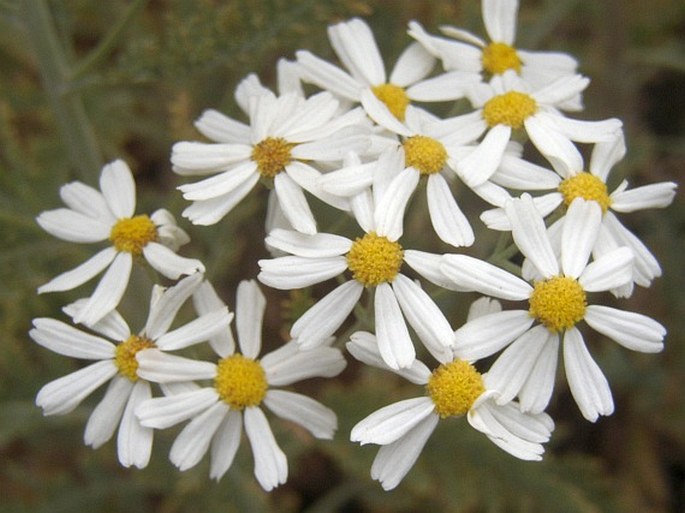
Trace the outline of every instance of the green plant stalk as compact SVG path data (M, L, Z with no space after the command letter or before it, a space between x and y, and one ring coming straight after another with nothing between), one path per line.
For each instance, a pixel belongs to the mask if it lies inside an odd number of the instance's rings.
M80 96L66 93L69 89L68 78L71 74L64 51L55 29L50 12L45 0L25 0L19 3L20 16L27 31L28 38L32 43L39 70L50 106L53 112L71 164L78 172L80 178L90 182L99 172L104 162L95 134Z

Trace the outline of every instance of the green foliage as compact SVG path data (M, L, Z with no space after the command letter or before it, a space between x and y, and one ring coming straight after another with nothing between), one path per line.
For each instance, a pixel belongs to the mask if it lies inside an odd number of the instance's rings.
M76 178L94 186L102 163L120 156L132 166L139 188L139 211L165 207L178 216L183 206L168 159L173 142L199 138L191 123L204 108L213 107L239 117L232 98L235 85L247 74L255 71L266 85L274 85L276 61L304 48L331 59L325 25L354 16L366 16L389 63L408 42L405 22L416 18L432 31L444 22L481 32L479 1L432 0L428 2L372 0L115 0L109 1L5 0L0 3L0 324L0 512L241 512L374 513L427 511L463 513L556 512L580 513L637 511L651 513L677 512L685 508L685 344L684 207L680 197L666 212L645 212L630 218L630 225L660 259L666 277L647 290L640 290L623 306L653 316L670 329L662 355L631 355L606 340L591 340L591 349L612 384L618 413L591 425L582 419L561 383L550 412L558 424L544 463L523 463L505 454L467 426L465 418L441 423L417 464L397 490L387 494L367 475L377 448L355 446L347 440L351 427L374 409L423 391L377 371L351 365L339 382L303 385L339 414L340 428L333 442L317 442L294 426L275 423L276 434L289 458L290 482L268 496L253 479L250 451L243 445L231 470L218 484L208 479L207 463L181 474L165 459L175 432L158 435L150 468L129 471L118 466L113 442L96 451L83 446L82 433L92 401L65 417L43 418L32 400L43 384L77 368L77 364L37 347L27 335L33 317L61 317L60 306L83 295L83 290L38 297L34 289L56 274L83 261L92 249L59 241L42 232L33 220L40 211L60 206L58 186ZM668 180L683 182L685 155L684 55L679 32L685 22L685 7L677 0L634 1L522 0L519 38L522 46L572 52L593 82L586 93L587 119L617 116L626 123L629 153L618 173L637 184ZM209 275L230 305L238 280L257 275L256 259L266 255L262 241L265 194L256 194L237 207L225 221L205 230L182 223L194 242L183 254L203 259ZM269 291L271 309L267 315L267 331L278 345L283 317L277 310L286 295ZM463 322L468 299L440 296L454 326ZM147 297L134 297L128 307L129 318L144 320ZM293 313L311 298L289 297ZM479 227L480 235L494 247L497 239ZM420 237L420 225L407 227L409 236ZM142 274L135 276L133 286L150 281ZM335 224L334 216L321 224Z

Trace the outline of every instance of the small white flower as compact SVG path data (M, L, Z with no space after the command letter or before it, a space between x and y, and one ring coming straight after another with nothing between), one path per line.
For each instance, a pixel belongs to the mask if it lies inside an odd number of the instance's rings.
M413 43L402 53L388 79L382 58L371 30L363 20L356 18L329 27L328 31L330 42L347 72L315 56L310 51L297 51L297 60L301 68L301 77L303 81L310 82L351 102L360 102L365 92L372 96L370 101L385 105L397 119L403 120L407 106L413 101L424 102L454 100L463 97L465 86L480 81L477 74L457 71L443 74L430 79L426 78L434 67L435 59L419 43Z
M151 216L143 215L134 216L136 201L135 183L129 168L124 161L116 160L103 168L100 178L100 191L77 181L61 186L60 195L67 207L43 212L36 219L39 225L50 234L64 240L80 243L93 243L108 240L112 245L98 253L79 266L60 275L38 288L38 293L72 290L108 268L92 295L74 318L74 322L92 325L118 306L128 284L134 258L142 256L149 265L166 277L176 280L181 276L204 271L204 265L198 260L181 257L175 253L179 247L189 241L187 234L177 226L173 216L167 210L161 209L154 212Z
M404 400L379 409L354 426L351 433L351 440L363 444L371 443L382 445L371 467L371 477L379 481L386 491L395 488L414 465L424 446L441 418L466 415L468 421L471 426L484 434L499 447L518 458L525 460L540 460L544 451L542 444L548 441L554 428L553 420L545 413L530 414L522 412L515 402L499 403L498 393L489 382L488 374L481 375L472 364L458 356L441 360L441 365L432 372L417 359L407 368L393 371L411 382L425 387L427 392L425 396ZM346 347L358 360L373 366L387 369L377 349L378 345L373 335L365 332L354 333Z
M28 333L38 344L62 355L96 362L47 384L37 393L36 404L43 409L44 415L62 415L71 412L87 397L106 382L110 382L105 394L90 416L85 430L84 439L87 445L98 448L110 439L118 426L118 457L123 466L145 467L149 461L153 438L152 430L141 425L133 414L134 409L152 395L149 382L140 378L136 356L156 348L161 351L178 349L207 339L228 326L231 317L225 308L200 317L176 329L168 331L178 310L198 287L203 277L198 273L181 280L177 285L165 290L155 286L146 325L139 334L133 334L124 319L114 310L91 327L98 335L87 333L55 319L39 318L33 321L34 328ZM83 300L64 308L68 314L74 315L86 305Z
M179 186L184 198L194 202L182 214L195 224L208 225L218 222L238 204L254 187L261 178L272 182L283 213L294 228L305 233L316 233L316 224L304 193L306 191L338 208L348 209L346 202L319 189L317 180L321 173L312 163L337 163L350 151L363 152L369 144L364 112L360 108L340 115L338 101L329 93L320 93L305 99L298 91L290 91L278 96L263 88L254 88L240 96L248 103L249 125L232 119L214 110L204 112L195 126L214 143L178 142L173 146L171 158L175 172L182 175L215 175L195 183Z
M412 326L425 346L436 355L449 354L453 338L453 332L447 320L429 295L414 281L400 272L402 263L406 262L418 272L431 281L445 281L437 271L437 262L428 254L403 248L398 241L401 237L404 211L413 188L406 186L406 181L415 179L411 173L398 175L385 189L379 181L372 191L366 190L351 198L351 204L357 221L366 234L354 241L342 236L324 233L307 235L285 230L273 230L265 240L270 246L289 253L288 256L258 261L261 269L257 279L269 286L285 290L302 288L336 277L348 270L353 276L337 287L308 310L294 324L289 334L304 348L316 347L333 335L353 310L365 289L373 291L374 316L380 351L388 365L393 368L407 367L415 359L415 351L405 320Z
M237 337L241 353L236 353L232 337L223 335L223 340L215 340L212 346L221 358L218 363L198 361L153 350L142 352L137 356L140 375L152 381L169 384L191 380L214 380L211 385L166 397L150 399L139 406L135 412L143 426L161 429L192 419L177 436L170 453L170 459L181 471L196 466L208 450L210 454L210 478L220 479L230 467L239 446L243 423L255 459L255 476L262 487L268 491L285 482L288 474L286 457L275 440L266 418L260 406L264 406L281 418L298 423L318 438L331 439L337 426L335 413L313 399L300 394L274 388L288 385L312 377L334 377L344 369L346 363L340 350L325 346L303 353L292 341L258 359L261 348L262 321L265 308L265 299L255 281L242 281L238 288L235 314ZM196 308L212 311L222 303L208 286L196 294Z
M626 149L623 135L620 131L613 140L597 143L593 150L588 169L585 170L582 156L575 147L571 146L553 162L559 175L552 187L556 191L534 198L535 205L542 215L546 216L562 204L567 208L577 196L598 203L602 209L603 214L601 227L592 253L595 259L621 246L629 247L634 254L632 282L612 290L615 295L625 297L632 293L633 282L647 288L653 279L661 275L661 269L655 257L639 239L621 223L615 213L626 213L651 208L666 208L673 200L677 185L673 182L662 182L629 189L625 180L610 194L606 184L612 167L624 157ZM511 226L504 208L505 201L500 198L500 208L482 213L481 218L491 229L510 230ZM549 228L550 238L557 254L564 215ZM524 276L528 275L529 266L524 266Z
M564 77L540 89L533 89L512 71L508 71L503 74L493 77L491 81L471 87L468 94L476 111L466 115L474 131L478 128L485 136L475 149L457 163L461 178L469 185L476 186L486 182L497 169L514 130L523 129L537 149L551 161L559 158L574 142L594 143L613 139L622 126L621 121L613 118L601 121L584 121L567 118L559 110L567 98L586 88L590 80L580 75Z
M576 198L569 207L562 230L559 256L555 255L542 218L529 195L525 195L507 204L514 241L523 255L530 261L540 279L531 284L489 263L464 255L444 255L441 268L447 279L461 288L508 300L528 300L528 310L507 310L471 320L455 332L455 347L468 359L484 358L506 348L490 369L489 380L501 394L499 401L507 402L518 395L523 411L539 412L545 409L551 397L556 372L559 344L563 343L564 365L570 390L584 417L591 421L613 412L614 406L608 382L588 352L577 324L583 320L595 330L629 349L648 353L661 351L666 330L660 324L647 316L601 305L589 304L587 294L611 290L631 281L634 256L628 247L616 248L588 264L602 221L601 207L595 202Z
M577 61L572 57L566 54L555 52L526 51L515 47L516 25L519 4L518 0L482 0L482 15L486 31L490 39L489 43L467 31L450 26L442 26L441 31L452 39L429 35L418 22L409 22L409 34L422 44L430 53L441 60L445 69L482 74L487 78L512 70L534 87L543 87L562 77L570 77L576 73ZM578 92L563 105L565 110L577 110L583 107L581 96Z

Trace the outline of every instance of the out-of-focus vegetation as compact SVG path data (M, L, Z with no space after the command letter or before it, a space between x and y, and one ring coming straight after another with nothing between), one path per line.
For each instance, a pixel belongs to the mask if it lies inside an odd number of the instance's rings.
M498 450L461 420L441 423L414 469L396 491L387 494L367 476L376 448L355 446L347 440L351 426L379 406L417 394L417 389L378 371L351 364L338 380L316 381L302 387L338 412L340 428L333 442L318 442L286 422L273 421L275 434L289 458L289 483L269 495L262 492L252 475L253 465L248 447L242 446L230 472L218 483L209 480L206 462L181 474L166 459L176 429L157 434L152 462L146 470L124 469L117 462L114 441L96 451L82 445L83 427L97 396L67 416L43 418L33 399L40 386L77 368L78 363L38 347L26 335L33 317L61 317L61 306L89 292L91 284L69 293L36 296L36 286L83 261L92 249L52 239L33 222L39 211L60 206L58 186L76 178L95 186L102 163L124 157L137 176L140 213L164 206L179 216L183 206L168 159L173 142L199 138L191 123L204 108L212 107L240 117L232 98L235 86L247 73L256 72L267 86L274 84L276 60L303 48L332 59L325 25L354 16L364 17L373 28L389 67L409 40L405 32L408 20L419 19L430 32L446 22L483 34L478 0L109 0L0 0L0 363L0 512L275 512L340 513L435 512L608 512L677 513L685 510L685 274L685 213L681 191L670 209L623 216L624 221L646 242L663 265L664 277L617 305L652 316L668 327L665 352L657 355L634 354L596 335L590 347L613 387L617 413L592 425L582 418L561 381L550 410L558 425L543 463L523 463ZM591 77L583 119L621 118L625 123L629 154L616 170L614 179L627 178L634 185L674 179L683 184L685 160L685 3L678 0L522 0L517 41L518 47L566 51L579 58L581 72ZM266 255L262 245L265 191L253 195L214 228L194 227L180 219L194 241L182 254L202 259L225 300L233 307L236 282L257 275L256 259ZM266 333L267 344L280 345L285 301L294 309L308 298L267 291L270 299ZM141 325L147 312L146 295L129 290L122 309L133 327ZM457 328L473 295L447 295L440 302ZM491 237L471 213L480 243L471 253L489 255ZM418 237L421 223L414 221L408 232ZM322 210L322 230L334 218ZM135 279L148 290L145 275Z

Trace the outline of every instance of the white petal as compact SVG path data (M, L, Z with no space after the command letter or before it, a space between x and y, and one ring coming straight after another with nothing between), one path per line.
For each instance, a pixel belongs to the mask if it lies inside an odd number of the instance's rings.
M561 179L559 175L548 169L512 155L505 153L502 159L500 166L496 172L491 178L492 181L503 187L521 190L539 190L556 189L560 183ZM582 169L581 166L575 169Z
M159 383L189 381L203 379L213 379L216 375L216 365L209 362L199 361L188 358L170 354L154 349L148 349L137 352L136 359L138 363L137 375L142 378Z
M296 52L297 61L301 66L301 76L303 81L315 84L323 89L328 90L348 100L356 101L360 101L360 94L361 84L344 71L322 59L315 56L308 51L301 50Z
M323 343L326 339L334 334L350 314L359 301L364 288L357 280L349 280L336 288L309 308L293 325L290 332L291 337L297 341L303 349L312 348Z
M352 196L361 192L372 184L373 180L373 172L377 166L376 162L369 162L350 165L342 168L322 175L319 180L319 184L323 190L329 193L341 196Z
M561 108L561 104L575 97L585 89L586 89L590 82L588 78L578 74L566 75L558 78L551 83L535 92L533 98L540 104L545 105L549 105Z
M103 360L90 365L56 380L50 382L41 388L36 397L36 405L42 408L44 415L62 415L68 413L74 409L88 396L117 373L117 369L112 360Z
M420 177L418 172L410 168L393 179L376 205L374 215L374 219L378 235L382 235L393 241L398 240L402 235L405 210L408 202L417 186Z
M510 46L514 44L516 29L516 24L518 8L518 1L506 0L483 0L482 7L483 20L486 30L492 41L504 43Z
M666 330L661 324L647 316L638 313L625 311L600 305L589 305L586 310L585 321L594 329L629 349L647 353L655 353L663 350L663 339L666 334Z
M240 411L229 411L218 428L212 440L210 450L210 478L218 480L225 474L230 467L233 461L239 446L242 432L242 415Z
M264 490L268 491L286 482L288 471L286 457L277 444L264 413L258 407L248 407L244 412L245 430L251 445L255 463L255 476Z
M286 256L273 259L263 259L258 261L261 270L258 276L259 281L270 287L283 290L298 289L322 282L341 274L347 269L346 259L342 256L319 259L314 259L292 256Z
M622 160L626 153L625 139L622 131L618 131L614 139L608 141L597 143L593 149L589 167L589 171L594 175L598 177L605 182L613 166L621 160Z
M524 256L528 258L546 279L559 274L559 265L551 245L542 216L537 210L530 196L525 194L520 199L516 199L508 203L505 208L512 227L512 235L516 244Z
M36 222L47 232L56 237L70 242L83 243L90 243L102 241L108 238L112 229L112 225L106 222L101 219L89 217L79 212L70 209L62 208L42 212L36 219Z
M450 281L442 272L439 267L442 263L442 255L407 249L404 253L404 261L414 270L424 278L432 283L448 290L461 291L466 291Z
M253 149L252 145L244 144L232 144L189 142L179 142L173 145L171 159L174 172L181 175L198 175L209 174L223 171L232 166L249 158Z
M134 413L135 409L144 401L150 399L151 391L149 383L142 381L138 381L133 388L122 417L117 439L118 459L124 467L134 466L138 468L146 467L150 459L153 441L153 429L140 424Z
M457 247L473 245L474 239L474 233L468 221L458 205L445 179L440 174L429 176L427 184L427 193L430 218L436 233L442 241Z
M380 354L389 367L396 369L410 366L415 358L416 353L394 292L388 283L382 283L376 287L374 300L375 326Z
M454 351L456 355L465 360L472 361L489 356L500 350L528 330L534 320L527 311L519 310L499 312L476 318L455 331L455 340Z
M323 177L322 173L313 167L303 162L293 161L286 166L286 172L289 177L306 192L308 192L317 198L339 210L349 211L349 199L332 194L324 190L321 186L319 180ZM337 149L336 151L343 151L337 141L333 143ZM336 157L327 160L338 160Z
M86 217L99 219L110 225L116 221L116 219L110 210L101 192L93 188L78 181L75 181L64 185L60 189L60 196L63 202L71 209L85 215Z
M550 162L556 171L563 177L567 177L572 173L578 172L581 169L576 166L579 161L582 163L582 158L577 149L570 140L551 125L548 119L542 116L540 112L524 120L524 125L527 133L531 141L536 147Z
M69 357L92 360L100 360L114 357L114 345L105 339L83 332L67 324L57 320L48 318L39 318L33 320L34 329L30 330L29 334L36 343L52 351Z
M304 233L311 234L316 233L316 223L310 209L303 191L286 173L279 173L274 180L274 185L276 193L284 215L296 230Z
M175 285L164 290L162 294L155 300L151 301L150 310L146 324L143 332L152 340L156 340L167 331L174 320L177 313L186 301L198 290L202 283L204 276L200 273L195 273L181 280Z
M559 350L559 335L554 335L548 339L547 343L543 347L533 368L529 375L528 379L519 392L520 410L536 414L542 413L548 405L552 395L555 382Z
M85 444L96 449L111 439L112 435L119 425L125 407L135 383L122 376L115 376L111 381L104 396L95 408L91 414L86 425L84 436L84 440Z
M212 439L228 412L229 406L222 402L218 402L205 410L184 427L173 443L169 456L171 462L179 468L179 470L184 471L197 465L209 448Z
M415 463L427 441L437 425L440 418L436 415L429 415L398 440L380 448L371 468L371 477L380 482L384 490L388 491L394 489L406 475Z
M565 333L563 344L564 364L569 387L574 398L584 417L591 422L595 422L599 415L610 415L614 410L614 405L608 382L599 367L592 358L577 328L572 328Z
M407 47L402 53L398 59L390 76L389 83L405 88L425 78L433 69L435 62L435 58L421 46L418 42L414 42Z
M317 401L301 394L280 390L269 390L264 399L264 405L281 418L297 423L309 431L315 437L321 439L332 439L337 427L337 418L334 412Z
M265 355L260 361L270 386L285 386L306 379L317 377L335 377L346 367L346 362L340 351L335 348L323 346L304 351L299 349L298 344L292 341Z
M675 197L677 184L673 182L659 182L661 183L652 184L617 193L611 194L611 209L620 212L630 212L647 209L656 208L664 208L670 205Z
M87 302L74 318L74 323L93 324L97 322L109 312L117 307L128 285L130 275L132 266L132 255L129 253L119 253L101 279L95 290Z
M370 118L378 124L393 133L407 137L413 135L408 128L404 125L391 113L386 105L376 97L374 93L368 88L361 90L361 103Z
M266 300L257 283L253 280L242 280L238 286L236 304L236 325L238 340L242 353L247 357L253 359L259 355L261 349L262 333L262 323L266 304Z
M150 242L143 248L143 255L150 265L164 276L173 280L177 280L183 275L190 275L197 272L203 273L205 268L201 261L196 259L183 257L179 255L164 245L154 242Z
M488 180L495 173L501 162L505 149L511 138L511 127L499 124L490 129L474 151L469 154L468 156L457 162L457 173L460 177L468 186L473 187L480 185Z
M352 428L350 439L354 442L359 442L363 445L369 443L381 445L386 445L396 441L427 417L433 415L435 407L432 401L427 397L419 397L400 401L381 408L358 423Z
M190 184L181 185L178 188L183 194L184 199L193 201L198 200L207 200L227 195L238 189L244 184L250 180L257 171L257 165L254 161L250 160L212 177Z
M186 324L176 329L166 333L156 340L156 344L160 349L167 350L175 350L184 348L208 340L219 332L227 331L228 327L233 315L228 313L228 307L201 316Z
M348 238L333 234L321 233L310 235L290 230L274 229L267 236L265 242L273 247L294 255L302 257L315 258L329 257L342 255L348 252L352 245L352 241Z
M619 119L613 118L600 121L587 121L571 119L557 113L539 112L533 117L544 119L544 123L548 124L552 127L571 140L580 143L593 143L614 140L617 134L622 128L622 123Z
M187 392L167 397L154 398L145 401L136 408L135 413L143 426L162 429L175 425L197 415L219 401L218 393L212 388L204 388Z
M118 218L128 218L134 215L136 202L136 193L135 182L129 168L125 162L121 160L116 160L104 166L100 178L100 188L109 207L114 216Z
M407 320L428 350L441 362L450 361L452 356L451 348L453 344L454 333L448 321L430 296L413 281L400 273L392 282L392 287L404 315Z
M475 291L501 299L516 300L527 299L533 290L530 285L516 276L485 261L465 255L447 254L442 257L441 270L445 277L462 290Z
M603 255L589 264L580 276L578 280L583 289L587 292L596 292L608 290L622 286L631 281L632 277L632 269L634 257L632 251L626 247L622 247L611 251Z
M254 173L251 177L230 193L223 196L202 201L197 201L183 211L182 215L190 220L193 224L200 225L211 225L216 223L224 217L229 212L249 193L259 180L259 174Z
M69 290L73 289L86 282L104 270L114 259L118 255L114 247L109 247L102 250L75 268L59 275L37 289L38 294L49 292L53 292Z
M470 305L467 317L467 322L483 316L503 311L502 310L501 303L497 300L487 297L481 297Z
M131 330L121 314L116 310L112 310L99 321L88 328L93 331L111 340L118 341L126 340L131 334ZM62 311L73 318L87 302L87 297L76 301L64 307Z
M579 277L585 268L597 238L602 220L602 213L600 205L594 201L586 201L581 198L576 198L569 207L564 222L561 243L561 267L565 275L575 278Z
M358 18L354 18L348 21L329 26L328 31L330 41L340 59L358 80L363 80L370 84L381 84L385 82L385 71L383 61L370 28L364 21Z
M196 120L194 124L199 131L208 138L219 143L239 143L246 144L249 142L250 130L249 126L241 122L235 120L213 109L208 109L203 111L199 119Z

